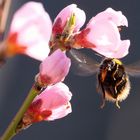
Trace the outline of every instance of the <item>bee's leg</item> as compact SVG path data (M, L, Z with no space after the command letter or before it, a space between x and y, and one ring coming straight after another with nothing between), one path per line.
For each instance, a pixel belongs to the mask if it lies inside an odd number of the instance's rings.
M100 75L97 75L97 84L96 88L97 92L100 92L101 84L100 79Z
M101 78L101 75L99 73L97 76L98 81L97 86L97 92L100 92L101 90L102 96L102 103L100 107L101 108L103 108L105 105L105 92Z
M115 103L115 104L117 108L121 109L120 108L119 101L117 99Z
M102 106L101 104L100 108L104 108L105 104L105 92L102 82L101 84L102 96Z

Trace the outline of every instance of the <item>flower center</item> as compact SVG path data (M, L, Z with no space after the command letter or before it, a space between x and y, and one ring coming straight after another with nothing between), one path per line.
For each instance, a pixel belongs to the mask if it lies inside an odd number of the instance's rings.
M49 43L51 51L55 51L57 49L62 49L60 50L65 51L71 49L71 47L73 43L73 37L74 31L76 20L75 14L74 13L69 17L71 18L68 18L65 25L62 30L62 32L56 32L58 31L59 31L58 28L63 28L60 25L61 21L60 20L62 19L58 19L59 23L60 22L58 25L54 25L57 30L57 31L54 31L54 32L51 37L51 39Z

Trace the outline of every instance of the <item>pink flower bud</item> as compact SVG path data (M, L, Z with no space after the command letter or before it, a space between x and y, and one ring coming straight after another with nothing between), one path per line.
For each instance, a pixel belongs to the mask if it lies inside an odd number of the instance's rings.
M114 10L110 8L108 8L108 9L98 14L90 20L85 29L79 34L75 36L76 43L84 47L90 48L102 55L106 57L115 58L121 58L127 55L128 54L128 50L130 45L130 41L128 40L121 40L119 31L118 26L124 25L128 26L128 23L126 18L119 10L119 12Z
M64 80L65 76L68 74L71 62L69 58L59 49L54 52L54 53L49 56L41 63L40 67L40 71L37 78L38 83L40 83L42 85L54 84L63 80Z
M52 23L48 14L44 9L42 4L38 2L27 2L29 3L24 4L14 15L10 28L10 30L7 41L8 51L8 55L10 55L18 53L22 53L39 60L43 60L49 54L49 50L48 43L51 35L52 29Z
M76 18L76 22L75 25L74 30L77 31L82 27L85 22L86 18L85 12L79 8L78 9L76 4L72 4L66 7L61 11L60 12L57 16L54 21L53 27L53 31L54 35L56 33L62 33L63 30L65 25L66 25L67 20L71 17L72 14L75 14Z
M69 89L65 84L61 83L57 83L56 85L50 86L45 89L41 94L36 97L25 114L23 120L27 120L31 123L41 121L43 120L50 121L64 117L70 113L71 113L71 105L69 101L71 100L72 94L69 90Z

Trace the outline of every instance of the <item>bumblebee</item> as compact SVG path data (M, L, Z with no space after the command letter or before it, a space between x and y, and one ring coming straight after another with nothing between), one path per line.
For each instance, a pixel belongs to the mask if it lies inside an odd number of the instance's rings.
M126 99L130 92L130 84L129 75L136 76L140 75L140 69L139 65L135 64L125 66L119 59L111 58L104 58L102 62L100 63L98 63L94 60L87 56L83 54L77 50L72 49L68 54L72 61L72 68L75 74L82 76L90 76L96 73L97 73L97 80L98 82L97 87L97 91L101 93L102 95L102 103L101 108L103 108L106 100L109 101L115 102L116 106L119 108L120 108L119 103L120 102Z
M101 107L102 108L104 107L105 103L105 99L111 101L115 102L117 107L120 108L118 102L124 100L128 96L130 89L130 83L128 75L125 71L125 68L120 60L116 59L108 58L104 60L103 61L100 66L98 76L97 74L98 82L98 89L101 89L102 94L103 98L103 103Z

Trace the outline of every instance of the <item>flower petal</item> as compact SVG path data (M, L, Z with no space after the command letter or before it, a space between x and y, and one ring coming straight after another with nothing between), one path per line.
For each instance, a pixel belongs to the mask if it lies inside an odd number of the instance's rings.
M65 116L71 112L71 106L69 102L71 100L72 94L69 90L69 88L63 83L58 83L52 86L47 87L42 93L35 98L33 102L35 102L37 100L41 100L42 102L42 104L40 108L39 107L40 111L38 112L41 112L45 110L49 110L53 113L47 118L45 119L48 120L52 120L64 117Z
M118 30L116 26L110 22L108 22L106 20L100 21L99 21L94 24L88 24L90 25L86 27L91 29L90 30L89 34L87 34L86 39L90 42L96 45L95 49L99 49L98 48L103 50L104 51L108 49L114 49L112 50L116 49L118 42L120 39L120 35Z
M69 103L66 105L64 105L58 108L53 110L52 115L50 115L47 119L46 117L46 121L52 121L53 120L62 118L66 116L70 113L72 112L71 104Z
M65 53L64 53L59 49L57 50L43 61L40 66L40 70L38 80L38 82L44 85L45 84L54 84L63 80L64 80L65 76L68 74L71 63L70 59L67 57Z
M93 16L92 22L95 22L99 20L106 20L111 21L117 25L115 26L127 26L128 28L128 23L127 18L123 15L121 11L115 11L115 10L111 8L107 8L105 11L101 12L94 17Z
M17 38L16 43L19 47L24 46L26 46L26 51L22 53L24 53L32 57L37 59L42 60L47 56L49 52L48 49L48 42L49 42L52 30L52 23L48 14L44 9L42 4L38 2L29 2L25 4L14 14L14 16L10 27L10 31L9 36L11 36L16 33L17 33ZM39 52L43 53L43 57L42 54L38 54ZM44 51L48 50L47 51L47 52Z
M109 57L113 58L111 57L118 58L122 58L126 56L129 52L128 53L130 45L130 40L124 40L120 42L120 47L117 52L116 50L114 53L113 52L111 56L107 56Z

